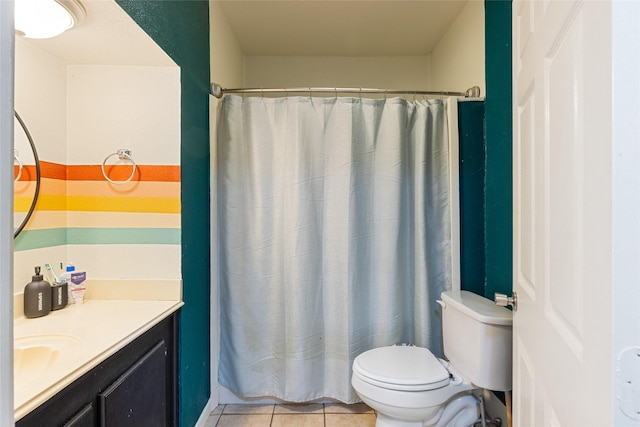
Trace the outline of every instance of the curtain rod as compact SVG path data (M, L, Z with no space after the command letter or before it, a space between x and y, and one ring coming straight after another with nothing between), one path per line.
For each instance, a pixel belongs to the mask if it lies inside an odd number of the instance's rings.
M480 89L477 85L472 87L463 92L439 91L407 90L393 90L365 88L345 88L335 87L333 88L321 87L276 88L222 88L219 84L211 83L210 90L210 94L219 99L225 94L238 93L247 94L282 93L342 93L370 94L397 95L429 95L452 96L459 96L469 98L476 98L480 96Z

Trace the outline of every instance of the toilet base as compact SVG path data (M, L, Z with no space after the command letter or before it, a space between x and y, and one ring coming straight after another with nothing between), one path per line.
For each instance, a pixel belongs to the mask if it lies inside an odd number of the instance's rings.
M469 394L452 399L448 404L441 408L427 420L404 420L378 412L375 427L468 427L472 425L477 421L480 414L477 397Z
M424 422L408 421L400 420L395 418L389 417L380 413L376 413L376 422L375 427L424 427Z

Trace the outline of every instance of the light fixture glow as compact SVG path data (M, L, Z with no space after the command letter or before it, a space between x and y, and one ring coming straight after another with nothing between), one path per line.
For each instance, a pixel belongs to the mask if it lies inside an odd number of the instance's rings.
M81 5L74 0L16 0L15 5L15 27L17 32L22 35L29 38L48 38L57 36L80 22L84 17L84 10Z

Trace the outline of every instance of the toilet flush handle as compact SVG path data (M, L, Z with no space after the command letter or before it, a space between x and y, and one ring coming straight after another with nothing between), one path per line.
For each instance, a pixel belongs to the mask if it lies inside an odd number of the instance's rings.
M494 293L494 300L496 305L505 307L507 306L511 306L514 312L517 311L517 294L514 290L512 296L507 296L506 294L498 293Z
M436 300L436 301L443 309L446 308L446 305L444 301L440 300Z

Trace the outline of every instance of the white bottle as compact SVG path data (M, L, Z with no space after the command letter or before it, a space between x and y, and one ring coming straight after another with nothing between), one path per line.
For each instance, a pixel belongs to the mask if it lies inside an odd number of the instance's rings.
M71 281L71 273L75 271L75 266L70 262L66 264L65 271L65 272L61 274L62 279L68 286L68 292L70 297L68 299L68 304L74 303L74 299L72 297L72 291L73 285Z

